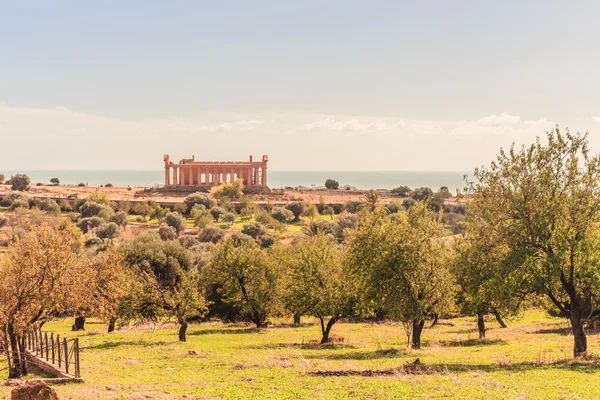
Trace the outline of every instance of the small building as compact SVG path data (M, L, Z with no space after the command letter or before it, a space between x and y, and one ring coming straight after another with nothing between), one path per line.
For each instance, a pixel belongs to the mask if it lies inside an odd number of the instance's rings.
M217 185L223 182L233 182L240 177L243 181L245 186L267 186L267 168L268 156L263 154L262 161L254 161L252 156L249 157L249 161L236 161L232 162L226 161L196 161L194 156L190 159L183 159L176 163L171 161L169 155L164 155L165 171L165 187L171 187L210 186Z

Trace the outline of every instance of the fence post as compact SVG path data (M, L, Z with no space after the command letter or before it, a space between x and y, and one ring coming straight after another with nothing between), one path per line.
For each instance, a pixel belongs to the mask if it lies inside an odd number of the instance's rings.
M58 367L61 368L61 348L60 336L61 335L57 334L56 345L57 343L58 357Z
M39 332L39 339L40 343L39 356L42 357L43 357L44 351L43 344L43 336L41 330Z
M54 334L52 331L50 338L51 343L52 347L51 348L52 364L55 364L55 345L54 338Z
M66 338L64 339L63 340L64 350L64 354L65 370L68 375L69 371L69 362L68 343Z
M45 348L45 357L47 362L49 359L49 355L48 340L48 336L47 332L44 332Z
M80 376L80 371L79 352L79 343L78 338L74 338L74 350L75 370L75 375L78 379Z

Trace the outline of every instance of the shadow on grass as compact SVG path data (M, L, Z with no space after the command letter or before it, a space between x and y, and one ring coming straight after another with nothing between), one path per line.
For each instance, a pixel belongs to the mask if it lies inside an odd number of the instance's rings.
M533 331L529 331L526 333L531 334L558 334L563 336L567 336L572 334L572 329L570 328L549 328L545 329L541 329Z
M538 362L507 363L489 364L421 364L418 359L411 363L407 363L401 366L387 369L369 370L331 370L308 372L309 376L327 377L346 376L388 376L411 375L429 375L468 372L485 372L489 373L498 372L525 372L531 370L547 369L562 370L566 370L584 373L597 373L600 369L600 364L597 359L591 361L587 360L577 361L572 360L551 362L550 363Z
M116 348L123 346L130 346L149 347L160 346L174 343L173 342L159 341L123 341L121 342L107 342L99 344L81 347L82 350L104 350Z
M215 328L216 329L202 329L190 332L188 332L188 336L197 336L215 334L251 334L262 333L266 328L261 329L255 328L236 328L232 329L224 328L219 329Z
M387 359L402 357L407 354L406 352L392 348L386 349L372 351L356 351L338 354L315 354L303 355L304 358L309 359L345 360L364 360Z
M469 339L460 341L462 340L439 341L440 345L444 347L466 347L481 346L501 344L506 344L505 340L499 339L482 339L484 340L476 339Z
M277 349L294 348L312 350L330 350L349 349L353 349L357 347L345 344L335 344L329 343L325 344L315 343L317 344L307 343L268 343L270 344L256 345L252 345L240 346L241 348L248 349L256 350L267 349Z

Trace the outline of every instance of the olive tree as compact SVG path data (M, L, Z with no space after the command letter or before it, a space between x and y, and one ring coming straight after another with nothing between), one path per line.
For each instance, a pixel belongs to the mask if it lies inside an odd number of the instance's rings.
M341 318L351 314L355 298L343 264L342 255L342 250L338 244L323 235L316 235L303 239L294 246L293 255L288 258L290 264L287 269L289 276L287 288L287 302L295 311L299 315L311 315L316 317L320 320L321 332L321 343L328 343L332 326Z
M455 286L449 267L451 260L451 249L444 237L443 225L437 220L437 216L428 210L425 203L419 202L408 211L392 218L380 207L375 207L373 211L363 210L358 227L348 238L348 262L359 288L364 306L383 313L389 318L403 322L407 331L407 336L411 336L413 348L418 349L421 345L421 335L426 317L445 313L453 307Z
M29 176L25 174L16 174L10 178L10 182L11 184L12 190L19 191L25 191L29 190L31 182Z
M471 185L476 201L469 208L502 242L509 250L511 273L519 278L521 292L546 296L570 322L573 332L575 357L586 354L587 344L584 323L600 293L600 261L598 257L600 246L598 224L600 217L597 191L600 184L600 158L589 154L587 134L561 133L557 127L547 134L547 143L543 144L539 139L529 147L518 150L514 146L507 152L502 149L496 161L489 166L476 170L475 176L479 183Z

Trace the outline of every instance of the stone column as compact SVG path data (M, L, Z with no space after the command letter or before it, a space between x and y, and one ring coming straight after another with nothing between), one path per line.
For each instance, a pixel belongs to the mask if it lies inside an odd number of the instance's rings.
M262 184L263 186L267 186L267 167L266 163L263 163L262 172Z
M169 186L170 182L169 176L170 172L170 166L166 165L165 166L165 179L164 184L165 186Z

